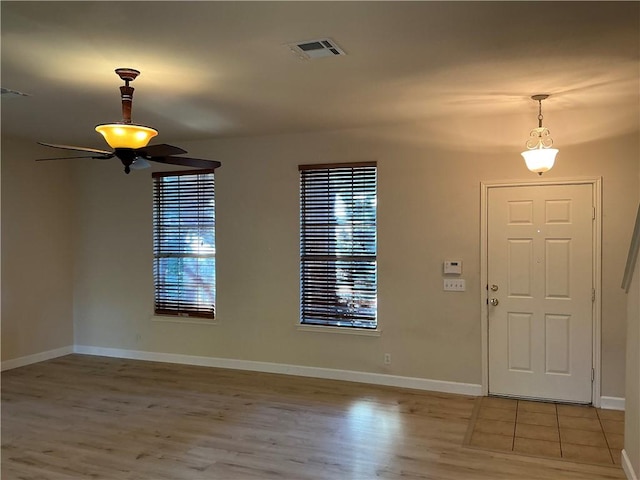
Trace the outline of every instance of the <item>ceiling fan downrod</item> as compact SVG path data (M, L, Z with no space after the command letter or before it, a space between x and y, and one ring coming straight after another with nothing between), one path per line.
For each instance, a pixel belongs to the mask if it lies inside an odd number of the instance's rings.
M126 84L120 87L122 106L123 123L127 124L131 124L131 117L133 94L135 89L129 85L140 73L138 70L127 68L119 68L114 71Z

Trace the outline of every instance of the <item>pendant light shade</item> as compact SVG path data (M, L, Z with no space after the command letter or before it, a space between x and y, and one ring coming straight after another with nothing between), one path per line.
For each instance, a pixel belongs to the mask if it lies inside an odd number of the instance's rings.
M538 146L532 149L526 150L521 153L529 170L540 175L549 170L554 166L556 156L558 152L558 149L552 148L547 148L543 146L542 142L538 142Z
M530 137L526 144L527 149L521 153L529 170L540 175L545 172L551 169L554 165L558 149L552 148L553 144L553 140L551 139L549 130L542 126L543 117L541 111L541 101L549 97L549 95L543 94L530 97L534 100L539 102L538 127L534 129L530 132Z

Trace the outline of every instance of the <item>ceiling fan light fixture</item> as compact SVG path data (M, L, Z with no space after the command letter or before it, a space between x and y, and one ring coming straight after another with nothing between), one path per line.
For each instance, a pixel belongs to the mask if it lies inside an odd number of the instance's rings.
M99 125L94 129L101 134L110 147L115 149L120 148L138 149L147 146L150 140L158 134L157 130L149 127L134 124L116 123L106 124Z
M148 145L149 141L158 134L158 130L145 126L131 123L131 109L134 89L128 84L140 74L138 70L127 68L118 68L115 73L126 83L120 87L123 117L124 121L98 125L94 129L101 134L112 149L112 152L98 149L40 142L37 143L46 146L66 150L80 151L86 154L82 157L61 157L37 159L38 160L58 160L68 158L84 158L109 159L115 156L124 164L124 171L127 175L131 170L148 167L150 162L184 166L212 171L221 165L219 161L180 156L187 153L185 149L165 144Z

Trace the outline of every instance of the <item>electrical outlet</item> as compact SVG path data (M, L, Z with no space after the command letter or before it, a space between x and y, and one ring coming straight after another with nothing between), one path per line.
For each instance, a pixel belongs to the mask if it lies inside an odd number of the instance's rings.
M384 356L384 364L389 365L391 364L391 354L389 353L385 353Z
M443 287L444 291L466 291L466 284L464 279L460 279L456 278L456 279L445 278L443 281Z

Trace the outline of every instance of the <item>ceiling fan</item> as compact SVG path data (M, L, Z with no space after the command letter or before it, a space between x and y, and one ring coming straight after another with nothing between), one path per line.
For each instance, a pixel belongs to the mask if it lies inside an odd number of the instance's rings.
M148 167L148 161L207 169L214 169L222 165L218 161L178 156L187 152L181 148L166 144L148 145L149 140L158 134L155 129L131 123L131 113L134 88L129 85L141 72L131 68L119 68L114 71L126 83L120 88L121 96L123 121L117 123L98 125L95 130L102 134L106 141L113 150L111 151L75 146L37 142L42 145L60 149L84 152L89 155L70 157L60 157L37 159L40 161L79 158L108 159L116 157L123 163L126 175L132 168L136 169Z

